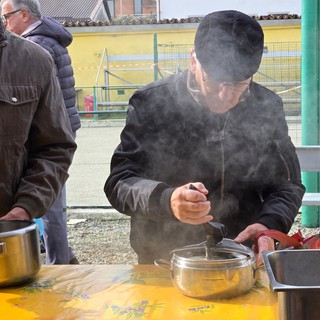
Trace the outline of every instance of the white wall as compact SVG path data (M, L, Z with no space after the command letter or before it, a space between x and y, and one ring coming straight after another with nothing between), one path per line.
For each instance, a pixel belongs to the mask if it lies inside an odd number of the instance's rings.
M301 15L301 0L158 0L160 5L160 13L158 14L158 18L163 19L170 19L175 18L179 19L197 16L203 16L210 12L222 10L229 10L231 9L241 11L249 15L266 15L276 13L288 13Z

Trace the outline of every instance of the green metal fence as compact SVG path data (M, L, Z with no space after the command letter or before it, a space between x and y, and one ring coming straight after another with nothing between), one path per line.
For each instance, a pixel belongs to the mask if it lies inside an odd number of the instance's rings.
M261 64L259 70L254 76L254 80L275 92L283 99L285 112L289 128L290 135L295 144L301 144L301 77L300 73L301 57L301 42L281 42L279 43L273 42L264 44L264 51ZM190 49L194 45L190 44L158 44L158 69L162 76L167 76L173 73L179 73L188 68L190 63Z
M254 76L254 80L280 95L284 102L284 108L289 126L290 134L296 144L301 144L301 78L300 74L301 56L301 42L281 42L279 43L266 43L264 47L264 51L261 65L258 71ZM78 102L78 106L81 115L88 118L92 117L96 119L105 118L125 118L128 100L134 91L144 84L134 84L114 85L107 83L101 86L77 88ZM154 55L150 57L150 65L155 65L155 79L169 76L175 73L180 73L189 67L190 61L190 49L194 46L191 44L158 44L155 37Z
M300 70L301 48L300 42L289 42L287 43L267 43L264 47L264 52L260 68L254 78L255 81L267 87L271 90L279 94L283 99L285 104L285 108L288 115L301 115L301 89ZM158 64L158 68L162 76L166 76L175 73L183 71L189 67L190 59L190 49L193 44L158 44L158 51L159 55Z

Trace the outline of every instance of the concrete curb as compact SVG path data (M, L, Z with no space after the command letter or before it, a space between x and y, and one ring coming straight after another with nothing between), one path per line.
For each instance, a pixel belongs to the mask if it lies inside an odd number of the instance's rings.
M76 209L72 209L68 208L67 211L68 219L91 219L112 220L119 220L130 219L130 217L126 215L120 213L114 209L101 209L97 208L91 209L92 208Z
M85 119L81 119L81 127L84 128L89 128L108 127L124 127L126 119L113 119L107 120L103 119L99 120L90 119L90 120Z

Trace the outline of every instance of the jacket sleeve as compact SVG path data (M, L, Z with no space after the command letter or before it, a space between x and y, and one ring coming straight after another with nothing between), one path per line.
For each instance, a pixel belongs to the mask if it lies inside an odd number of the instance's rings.
M271 229L276 229L288 233L301 206L303 196L305 192L305 188L302 183L301 178L301 171L299 161L295 151L295 148L288 134L288 128L286 122L285 117L283 112L278 112L275 123L276 130L275 139L269 147L269 152L270 156L268 165L270 169L273 166L277 168L275 171L269 170L269 174L273 171L274 183L263 196L264 201L258 222L262 223Z
M39 101L33 117L27 142L26 149L28 153L28 158L22 178L15 196L13 207L21 207L28 211L32 217L38 217L44 215L53 203L63 186L68 176L68 169L72 161L76 146L68 118L52 59L48 56L47 64L43 67L41 60L41 67L46 68L46 81L39 89Z
M174 189L162 182L148 179L145 176L145 171L148 166L148 158L147 147L144 142L143 136L156 134L154 129L152 129L152 122L151 118L146 119L147 109L141 108L144 100L137 93L130 99L126 125L121 134L121 142L114 152L111 162L111 167L110 174L104 186L104 191L112 206L120 212L128 215L139 214L149 219L159 219L165 216L169 217L173 217L171 213L170 202L171 195ZM133 106L139 104L139 109ZM160 218L160 211L162 216Z

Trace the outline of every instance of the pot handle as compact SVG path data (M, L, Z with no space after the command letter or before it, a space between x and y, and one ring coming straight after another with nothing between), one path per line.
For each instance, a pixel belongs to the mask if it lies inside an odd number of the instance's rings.
M154 261L154 263L157 267L167 270L172 271L171 267L171 263L168 261L164 259L158 259Z
M0 256L1 254L5 255L6 253L6 243L4 242L0 242Z

